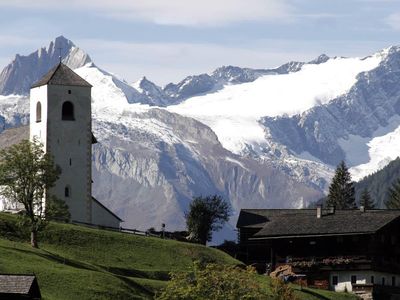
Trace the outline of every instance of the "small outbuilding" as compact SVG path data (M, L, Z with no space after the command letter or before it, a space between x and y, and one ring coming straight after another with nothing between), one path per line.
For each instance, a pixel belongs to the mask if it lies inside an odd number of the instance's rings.
M37 279L35 275L29 274L0 274L0 299L8 299L12 300L19 299L42 299Z

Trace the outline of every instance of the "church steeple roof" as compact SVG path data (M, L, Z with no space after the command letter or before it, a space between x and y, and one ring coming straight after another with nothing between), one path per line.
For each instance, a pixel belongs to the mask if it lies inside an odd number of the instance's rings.
M76 86L80 86L93 87L89 83L82 78L63 63L60 63L52 69L37 82L33 84L31 88L33 88L45 85L61 85Z

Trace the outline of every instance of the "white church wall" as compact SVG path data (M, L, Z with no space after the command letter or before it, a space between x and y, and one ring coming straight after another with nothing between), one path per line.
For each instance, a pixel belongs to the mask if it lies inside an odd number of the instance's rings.
M14 212L18 212L24 209L24 207L22 204L12 201L8 199L2 195L0 195L0 211ZM0 186L0 191L3 187L4 186Z
M54 157L55 163L61 167L61 173L56 185L50 192L66 202L69 207L72 221L77 221L91 223L91 137L91 101L90 88L86 87L72 86L54 86L48 85L48 98L51 103L48 109L48 121L49 125L47 129L48 150ZM62 105L66 101L72 102L74 109L74 120L61 120ZM69 192L67 196L65 190L68 186Z
M92 223L98 225L109 227L118 228L120 227L120 220L113 215L113 214L108 211L95 200L93 200L92 207Z
M0 211L4 211L6 209L7 201L4 197L0 195ZM0 188L1 190L1 186Z
M30 140L34 140L32 139L35 138L44 145L44 149L48 148L47 147L46 139L47 129L47 124L46 120L47 120L48 107L47 98L47 86L41 86L30 90ZM41 120L39 123L36 119L36 109L38 100L41 104Z

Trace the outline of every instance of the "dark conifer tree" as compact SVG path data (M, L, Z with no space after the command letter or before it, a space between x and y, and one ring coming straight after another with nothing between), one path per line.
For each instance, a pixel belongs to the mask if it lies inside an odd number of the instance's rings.
M365 209L374 209L375 207L375 203L372 198L369 191L365 187L362 192L361 194L360 201L360 206L364 206Z
M350 174L346 165L343 160L337 167L329 189L327 204L329 206L334 206L338 209L351 209L356 207L355 199L355 195L354 182L352 182Z
M390 209L400 209L400 178L396 180L388 190L389 197L387 202L385 203L387 208Z

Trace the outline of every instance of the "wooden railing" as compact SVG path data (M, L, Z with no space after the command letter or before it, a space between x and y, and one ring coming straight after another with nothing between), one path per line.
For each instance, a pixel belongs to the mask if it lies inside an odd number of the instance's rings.
M159 238L164 239L175 240L183 242L193 243L195 242L185 238L189 235L184 231L174 231L176 232L150 230L144 231L135 229L120 227L119 228L99 225L89 223L74 221L70 223L97 229L106 230L128 234L132 234L142 236Z

